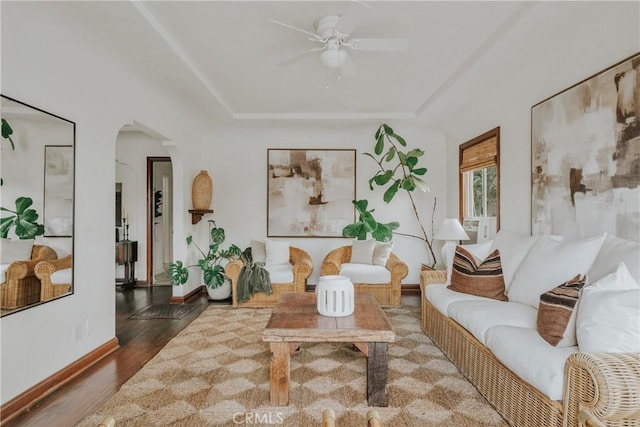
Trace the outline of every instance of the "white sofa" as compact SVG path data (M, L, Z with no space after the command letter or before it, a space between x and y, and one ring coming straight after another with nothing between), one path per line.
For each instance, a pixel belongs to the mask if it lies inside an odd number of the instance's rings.
M426 272L421 283L423 328L430 337L510 423L517 426L577 426L579 412L607 425L640 425L640 336L636 325L620 326L623 342L613 341L612 350L622 354L592 354L581 351L581 341L585 348L599 348L593 334L607 335L607 325L589 324L591 313L580 313L580 299L565 334L578 345L553 346L543 339L537 329L539 295L580 273L588 275L586 290L592 283L606 285L621 275L619 265L622 261L635 281L627 280L634 287L640 283L640 246L636 243L608 235L577 241L564 241L550 236L536 237L501 231L493 241L465 247L480 260L497 248L500 252L508 302L453 291L447 287L451 273L451 259L447 260L448 272ZM638 301L630 301L632 323L638 323L636 308ZM634 290L631 295L640 295Z

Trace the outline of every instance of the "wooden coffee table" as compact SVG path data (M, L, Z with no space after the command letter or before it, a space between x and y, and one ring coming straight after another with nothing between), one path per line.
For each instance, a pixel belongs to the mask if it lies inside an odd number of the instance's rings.
M386 388L388 371L387 354L388 343L394 342L395 338L391 323L373 296L368 294L355 294L355 309L352 315L344 317L329 317L320 315L316 310L316 293L287 293L281 297L271 316L263 333L263 341L269 342L272 355L270 366L270 405L285 406L289 404L290 374L290 357L303 342L351 342L367 357L367 398L369 406L388 407L388 397Z

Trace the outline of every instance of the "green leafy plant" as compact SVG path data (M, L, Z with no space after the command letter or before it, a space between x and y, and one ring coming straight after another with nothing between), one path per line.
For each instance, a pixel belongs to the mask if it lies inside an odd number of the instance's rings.
M36 223L39 216L35 210L30 208L33 203L32 199L28 197L18 197L15 202L16 207L15 211L1 206L0 211L12 213L12 215L6 217L0 218L0 237L7 238L11 228L15 226L15 234L20 239L33 239L37 236L44 234L44 225Z
M193 245L199 252L202 255L197 264L191 266L198 266L203 272L203 278L206 286L212 289L220 287L224 282L226 278L222 262L237 258L241 255L242 251L237 245L233 244L226 250L221 247L225 240L225 230L217 226L214 220L209 220L209 242L208 251L204 252L193 240L191 235L187 236L186 241L189 246ZM185 266L180 260L170 264L167 273L173 285L183 285L187 282L189 275L188 266Z
M343 237L357 238L359 240L365 240L370 233L375 240L383 242L390 241L393 236L393 231L399 227L399 222L380 223L375 220L372 214L376 209L368 209L368 201L364 199L361 200L353 200L352 202L358 212L358 221L345 227L342 232Z
M13 130L9 124L5 119L1 119L1 133L2 137L6 139L10 142L12 150L15 150L15 145L11 137L12 133L13 135Z
M375 186L386 187L383 196L384 203L389 203L395 198L399 191L404 190L408 196L417 222L420 228L420 235L415 235L395 232L395 234L416 238L423 241L428 252L427 257L433 267L435 264L435 256L432 245L432 239L428 235L422 222L412 193L417 189L427 192L429 187L422 177L426 174L427 168L419 165L421 158L425 154L423 150L416 148L406 151L401 148L407 147L407 141L386 124L381 124L375 134L374 154L368 153L363 153L374 160L379 168L373 177L369 179L369 186L372 191ZM431 229L433 235L433 213L431 219ZM435 212L436 201L434 197L433 211Z

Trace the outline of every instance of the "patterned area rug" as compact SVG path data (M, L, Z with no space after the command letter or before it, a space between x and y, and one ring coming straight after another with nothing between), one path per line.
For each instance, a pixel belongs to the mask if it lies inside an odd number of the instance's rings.
M286 407L271 406L269 402L269 346L261 341L261 334L272 309L237 309L217 306L209 308L169 343L115 394L97 413L83 420L78 426L95 426L107 415L114 416L117 426L286 426L297 427L320 426L323 409L328 408L335 410L337 426L367 426L366 379L366 358L351 345L344 343L306 343L291 357L291 404ZM508 426L505 422L420 329L419 307L385 309L393 325L397 341L389 346L389 407L377 409L385 426L457 426Z
M196 308L196 304L159 304L155 305L152 305L128 317L135 320L160 319L179 319L192 311Z

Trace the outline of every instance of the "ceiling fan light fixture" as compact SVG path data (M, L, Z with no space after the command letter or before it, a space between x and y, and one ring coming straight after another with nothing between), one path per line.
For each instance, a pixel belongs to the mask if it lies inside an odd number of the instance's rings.
M322 52L320 56L321 63L327 67L333 69L341 67L345 62L347 58L347 52L343 50L335 49L329 49Z

